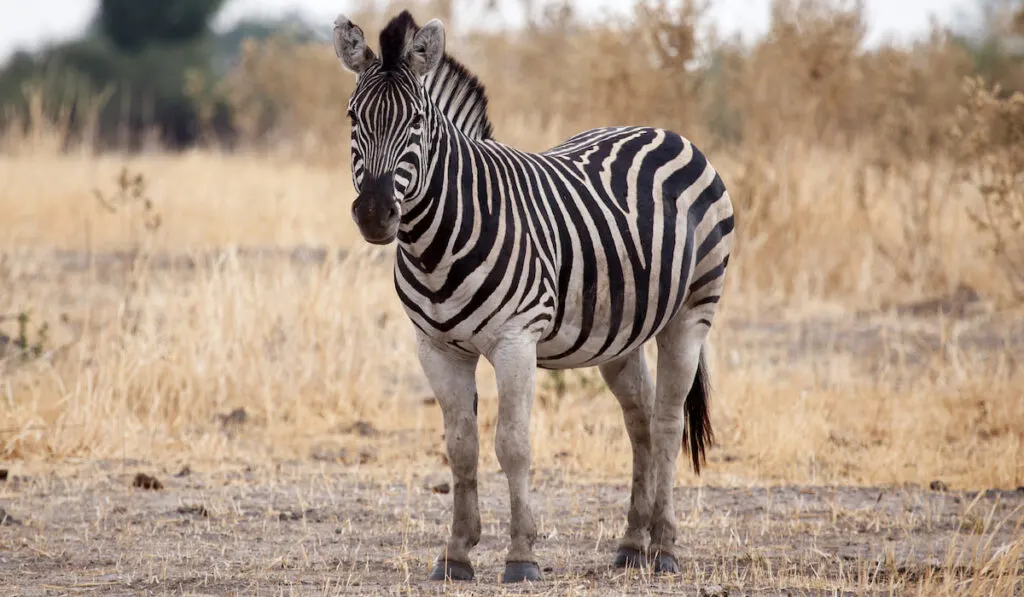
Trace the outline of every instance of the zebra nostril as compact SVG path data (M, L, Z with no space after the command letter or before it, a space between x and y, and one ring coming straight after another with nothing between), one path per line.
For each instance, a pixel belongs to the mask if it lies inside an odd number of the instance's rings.
M397 210L395 206L391 206L389 210L387 218L388 218L388 220L394 219L397 215Z

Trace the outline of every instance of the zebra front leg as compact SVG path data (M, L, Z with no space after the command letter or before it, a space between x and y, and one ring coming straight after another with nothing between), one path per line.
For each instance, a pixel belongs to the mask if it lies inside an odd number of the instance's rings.
M622 409L626 428L631 443L633 458L632 484L626 531L619 545L614 562L616 568L640 568L646 566L646 556L652 512L653 493L651 427L651 420L655 389L646 360L644 352L641 348L623 358L598 367L610 390L619 402Z
M529 428L536 373L536 343L517 339L502 342L488 356L495 369L499 398L498 418L495 440L496 456L508 480L510 508L510 546L502 579L504 583L541 580L540 570L532 550L538 533L530 501L529 478L531 455Z
M446 353L436 347L430 340L420 335L418 353L422 367L442 410L444 422L447 454L453 478L453 509L451 531L445 551L437 560L429 578L431 580L473 580L474 574L469 553L481 538L481 521L478 502L477 475L479 446L477 420L477 399L475 373L478 357L467 358Z
M687 317L688 313L669 324L657 337L658 351L658 369L656 395L652 429L656 486L652 520L650 553L656 573L678 573L680 569L675 549L676 529L673 492L677 459L680 453L685 435L691 449L700 446L694 455L694 470L699 473L697 457L703 452L705 442L711 442L710 423L707 416L706 370L703 366L701 353L709 329L704 320Z

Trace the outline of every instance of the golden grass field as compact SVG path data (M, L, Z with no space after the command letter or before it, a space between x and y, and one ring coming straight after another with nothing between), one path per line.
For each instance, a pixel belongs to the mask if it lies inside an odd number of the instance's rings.
M307 122L307 141L273 148L124 155L60 150L46 127L4 144L10 150L0 162L0 494L0 580L16 594L380 594L437 592L423 580L447 533L451 507L441 417L415 359L413 330L395 297L390 266L394 248L365 246L348 215L353 193L346 157L347 129L331 128L324 89L297 95L295 122ZM1024 98L1006 100L970 87L952 133L961 151L906 157L880 133L845 145L765 129L737 147L710 143L707 151L737 202L737 245L712 340L712 420L718 440L699 479L680 463L677 494L684 574L675 580L616 574L608 566L625 522L631 459L619 408L594 370L540 374L533 417L534 497L542 523L538 550L547 579L540 586L507 588L497 584L507 540L507 490L492 449L497 397L489 365L479 368L483 541L474 553L478 582L446 589L457 594L795 594L1020 595L1024 589L1024 312L1021 308L1024 202L1018 183L1024 154L992 133L1008 114L1024 125ZM497 137L539 150L583 126L661 115L567 104L557 95L546 124L514 115L496 120ZM323 81L329 48L302 48L308 60L286 74ZM494 97L524 92L479 56ZM133 487L138 472L157 477L161 490ZM765 77L750 101L774 102ZM595 40L614 46L617 38L600 29Z

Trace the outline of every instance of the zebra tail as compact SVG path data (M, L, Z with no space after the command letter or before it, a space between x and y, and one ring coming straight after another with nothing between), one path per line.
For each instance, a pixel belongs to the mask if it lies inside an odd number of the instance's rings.
M685 420L682 447L684 451L690 454L694 471L698 476L701 471L701 467L705 462L705 455L706 449L714 445L714 435L710 419L709 403L712 389L705 355L707 351L702 347L697 371L691 388L684 402Z

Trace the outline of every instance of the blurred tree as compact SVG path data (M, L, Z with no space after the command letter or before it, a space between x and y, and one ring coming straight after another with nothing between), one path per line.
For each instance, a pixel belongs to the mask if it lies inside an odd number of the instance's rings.
M211 24L225 0L167 0L143 2L136 0L101 0L98 13L81 39L50 47L34 56L23 53L17 55L0 74L0 108L9 113L11 106L24 123L29 107L24 91L27 85L43 95L46 115L54 119L62 114L70 137L75 138L81 131L81 102L102 93L109 98L100 111L95 129L96 141L105 146L140 147L153 131L165 146L177 148L189 146L199 138L200 119L196 99L186 87L190 79L212 80L214 46ZM211 108L223 130L227 122L224 105L216 105Z
M100 11L98 18L103 33L118 48L130 52L137 51L149 44L161 42L168 43L186 43L210 35L212 21L224 3L224 0L163 0L159 2L141 2L137 0L101 0Z
M1024 90L1024 63L1018 36L1024 34L1024 0L973 0L971 12L960 16L953 28L956 41L972 56L975 66L975 73L991 83L998 83L1006 93Z
M246 18L239 21L230 28L214 36L215 70L227 69L229 64L238 57L244 40L265 41L272 39L280 39L299 44L317 41L327 41L331 39L331 26L327 23L322 23L319 27L309 24L299 13L289 13L274 19L264 19Z

